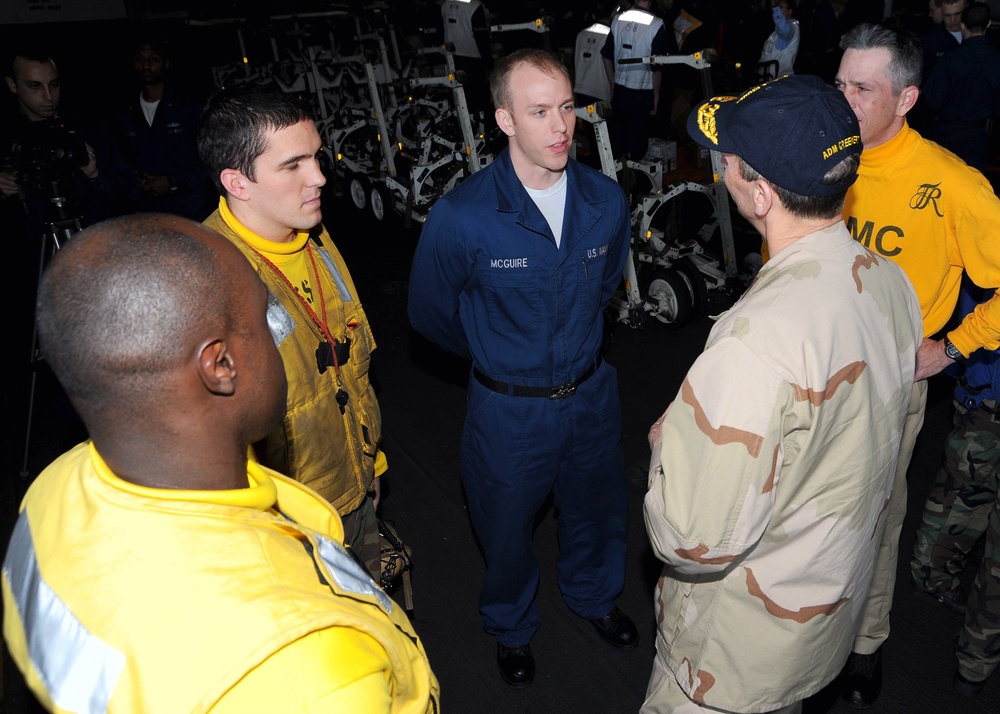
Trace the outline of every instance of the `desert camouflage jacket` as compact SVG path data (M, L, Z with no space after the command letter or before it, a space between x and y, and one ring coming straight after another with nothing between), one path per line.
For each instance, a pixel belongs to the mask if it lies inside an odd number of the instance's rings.
M652 456L644 515L655 554L667 564L656 588L657 652L691 698L706 705L739 712L769 711L801 700L822 688L839 672L850 650L871 579L872 564L883 526L882 511L888 499L922 331L920 309L912 286L899 267L854 241L842 223L800 238L768 261L744 296L719 319L671 405L649 432Z

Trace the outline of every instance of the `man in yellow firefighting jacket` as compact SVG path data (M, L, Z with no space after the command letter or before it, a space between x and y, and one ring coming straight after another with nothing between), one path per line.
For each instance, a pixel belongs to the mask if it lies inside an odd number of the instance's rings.
M287 382L270 327L268 291L239 252L224 238L200 224L175 216L136 214L95 225L78 234L51 260L41 283L37 308L41 350L89 431L90 439L61 456L36 479L25 496L3 566L4 636L12 657L39 701L51 711L164 712L346 711L439 713L439 688L423 648L407 618L344 549L342 524L335 510L315 492L248 459L249 445L282 422Z
M218 91L207 102L198 131L199 153L222 196L218 208L204 223L233 241L253 265L274 298L270 317L289 382L286 420L254 447L261 463L316 490L333 504L343 519L346 543L360 555L375 578L379 571L379 545L375 511L378 505L379 476L387 467L381 448L382 417L367 373L375 341L346 264L321 222L321 189L327 180L318 161L323 145L307 104L273 87L240 85Z

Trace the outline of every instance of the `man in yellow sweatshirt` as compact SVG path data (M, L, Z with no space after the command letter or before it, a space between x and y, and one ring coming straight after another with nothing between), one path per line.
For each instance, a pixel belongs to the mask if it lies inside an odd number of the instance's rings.
M271 326L268 290L239 251L217 232L178 216L137 214L94 225L75 236L49 263L39 288L38 323L41 350L87 428L91 438L61 456L32 483L24 499L3 565L4 637L13 659L38 699L50 711L144 714L186 712L234 713L327 711L426 714L440 712L439 686L408 618L344 549L342 522L333 507L315 492L248 459L249 445L282 421L287 382Z
M844 671L842 697L854 708L864 709L874 702L880 692L882 676L881 645L888 636L899 540L906 504L906 471L923 421L927 394L927 378L980 349L996 349L1000 344L1000 299L996 295L966 316L954 330L940 334L953 314L958 299L963 271L980 287L994 289L1000 286L1000 202L984 176L938 145L925 139L907 125L906 116L918 99L923 51L916 39L905 31L864 23L846 32L840 43L844 52L835 82L847 98L858 119L864 149L858 179L848 193L843 213L852 236L877 253L896 262L913 282L922 310L924 339L917 356L915 382L891 498L887 508L887 524L875 564L876 573L853 649Z

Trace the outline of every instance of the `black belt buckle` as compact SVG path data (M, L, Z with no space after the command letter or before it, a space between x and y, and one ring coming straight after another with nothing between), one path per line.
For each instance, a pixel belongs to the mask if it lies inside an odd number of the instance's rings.
M513 385L493 379L482 373L479 369L474 367L472 371L473 377L488 389L502 395L518 397L547 398L553 400L563 399L573 396L579 387L583 383L594 374L602 362L599 356L596 361L575 381L554 387Z
M575 382L564 385L558 387L554 387L548 397L550 399L554 400L563 399L572 396L578 388L579 382Z

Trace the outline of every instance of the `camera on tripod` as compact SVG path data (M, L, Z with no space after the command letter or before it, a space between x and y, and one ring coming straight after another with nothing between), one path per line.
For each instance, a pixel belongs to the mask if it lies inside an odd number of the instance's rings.
M9 156L4 169L15 174L18 183L29 189L44 193L61 193L59 187L68 179L71 172L85 166L90 160L85 141L58 122L47 120L30 123L11 144Z

